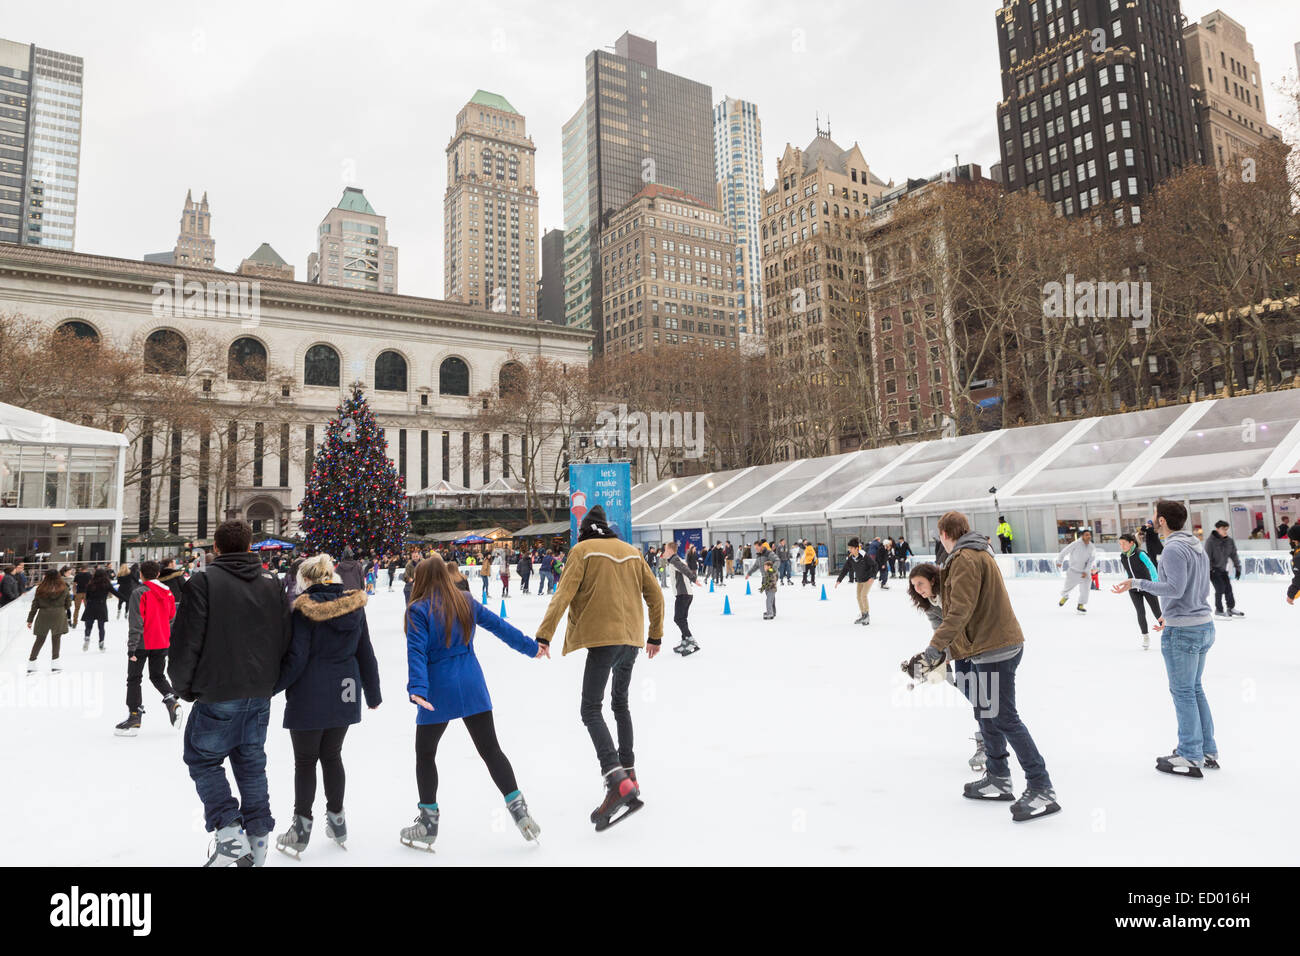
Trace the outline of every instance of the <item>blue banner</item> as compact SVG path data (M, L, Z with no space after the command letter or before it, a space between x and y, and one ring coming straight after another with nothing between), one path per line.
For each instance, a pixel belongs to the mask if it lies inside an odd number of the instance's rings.
M597 464L571 464L569 468L571 541L575 546L578 541L578 530L583 517L589 509L598 505L604 510L609 525L622 541L631 541L630 462Z
M675 529L673 533L674 540L677 544L679 553L685 556L686 550L686 545L689 543L693 545L697 551L701 550L703 546L702 537L702 529L698 528L691 528L689 529Z

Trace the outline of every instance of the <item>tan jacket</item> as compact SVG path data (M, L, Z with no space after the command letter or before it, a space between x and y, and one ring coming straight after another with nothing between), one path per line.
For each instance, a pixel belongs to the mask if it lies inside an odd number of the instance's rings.
M650 611L649 642L659 644L662 638L664 601L658 581L635 547L618 539L592 538L578 543L568 554L556 593L536 634L538 642L549 643L564 610L569 609L563 654L582 648L616 645L646 646L643 602Z
M940 591L943 621L933 634L931 645L940 649L950 648L952 659L963 659L980 653L1024 643L1024 637L1011 605L1005 584L995 559L985 550L961 549L954 552L941 572Z

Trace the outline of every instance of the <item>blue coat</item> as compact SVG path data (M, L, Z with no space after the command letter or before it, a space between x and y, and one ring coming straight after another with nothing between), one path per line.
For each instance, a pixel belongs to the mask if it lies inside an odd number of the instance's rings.
M290 646L283 660L275 692L286 689L286 705L283 726L291 730L322 730L358 723L361 718L361 691L368 705L375 708L381 701L378 666L368 632L365 610L366 596L362 591L345 591L342 584L315 585L295 598Z
M451 647L447 646L444 620L427 600L408 607L409 622L407 628L408 658L408 694L422 697L436 708L431 711L417 705L417 724L424 725L441 723L490 710L492 706L482 670L473 649L473 640L479 627L485 628L520 653L534 658L538 652L538 644L465 593L472 607L476 628L467 644L458 622L453 622Z

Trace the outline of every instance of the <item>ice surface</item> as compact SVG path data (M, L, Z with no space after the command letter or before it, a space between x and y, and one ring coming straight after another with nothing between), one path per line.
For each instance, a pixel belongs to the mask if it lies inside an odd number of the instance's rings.
M462 727L450 728L439 752L441 827L436 856L401 846L396 833L416 816L413 706L406 701L400 590L379 592L368 607L386 702L350 730L346 744L348 853L324 839L324 791L316 799L317 832L300 863L272 851L268 865L800 864L1043 865L1070 864L1297 864L1300 844L1286 812L1300 781L1295 755L1300 608L1285 605L1282 583L1236 585L1244 619L1221 623L1205 676L1224 768L1197 782L1155 772L1154 758L1175 748L1176 727L1156 635L1143 653L1130 599L1094 591L1087 616L1057 606L1054 581L1010 581L1010 590L1028 642L1017 683L1020 709L1048 764L1064 812L1045 819L1013 825L1006 805L963 799L974 724L965 700L950 686L908 691L898 663L923 647L931 634L924 617L909 607L901 581L872 594L872 625L854 626L857 609L848 583L818 601L820 588L782 587L775 622L763 622L763 596L736 583L714 595L699 589L690 618L703 651L684 660L670 651L677 634L669 620L664 651L655 661L637 660L631 697L645 810L599 835L587 819L601 795L598 768L578 710L584 653L554 660L530 661L483 632L475 639L495 706L497 731L542 833L540 848L523 842ZM30 639L24 629L0 660L0 863L66 865L198 865L209 845L195 792L181 759L181 740L146 678L144 728L137 738L114 738L112 726L124 717L125 620L109 622L109 651L82 653L80 633L65 637L62 675L51 676L47 645L38 676L23 675ZM267 747L270 790L279 832L291 822L293 763L281 696L274 701ZM548 599L517 594L506 601L510 620L531 634ZM721 616L724 593L731 595L732 617ZM1024 780L1012 760L1017 793ZM499 610L498 583L489 606Z

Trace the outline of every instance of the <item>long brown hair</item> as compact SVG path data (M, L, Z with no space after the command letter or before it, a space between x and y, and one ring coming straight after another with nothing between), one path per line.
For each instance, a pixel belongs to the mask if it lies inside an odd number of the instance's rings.
M464 643L469 644L473 636L475 616L470 597L455 585L458 574L453 574L449 565L436 553L418 563L414 573L410 598L405 621L405 628L409 631L410 607L421 601L429 602L430 627L438 616L444 621L446 647L451 648L453 637L453 623L459 623Z
M923 578L930 583L931 595L938 597L940 590L940 570L937 565L930 563L921 563L912 568L908 577L908 595L918 610L926 611L931 605L931 601L920 596L912 582L914 578Z
M52 568L47 570L41 582L36 589L35 596L43 598L58 595L68 590L67 582L57 570Z

